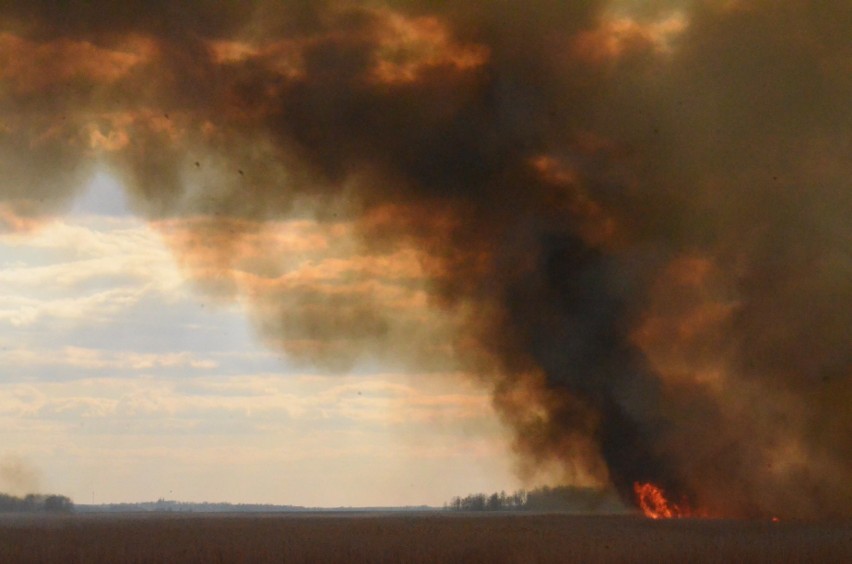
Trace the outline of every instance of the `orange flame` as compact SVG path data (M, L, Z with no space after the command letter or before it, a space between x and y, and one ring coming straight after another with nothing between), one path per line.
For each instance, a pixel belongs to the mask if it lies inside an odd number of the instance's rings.
M662 519L686 517L691 516L692 512L687 508L673 503L666 499L665 495L662 489L651 483L641 483L637 482L633 484L637 502L640 508L647 517L654 519Z

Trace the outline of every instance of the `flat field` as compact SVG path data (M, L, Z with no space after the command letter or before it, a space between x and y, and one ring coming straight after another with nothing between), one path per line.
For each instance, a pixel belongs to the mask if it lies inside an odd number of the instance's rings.
M0 563L52 562L73 563L106 562L301 562L392 563L419 562L521 563L570 562L777 562L852 563L852 522L768 522L689 519L657 521L631 516L581 516L561 514L467 514L427 512L412 513L167 514L91 514L60 516L0 516Z

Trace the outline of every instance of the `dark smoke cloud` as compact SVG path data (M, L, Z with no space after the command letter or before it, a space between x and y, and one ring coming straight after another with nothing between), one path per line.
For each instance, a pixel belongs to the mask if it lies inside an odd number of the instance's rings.
M274 219L310 214L332 223L337 213L353 224L367 255L417 248L423 269L403 286L426 275L431 303L457 313L463 326L426 331L416 313L389 307L379 291L344 296L313 287L254 294L258 324L266 337L289 350L342 369L356 361L359 350L427 363L450 342L458 359L487 377L527 470L558 461L569 479L614 487L629 500L634 481L654 481L676 497L720 516L849 516L852 506L852 358L852 247L850 169L852 118L852 6L847 0L770 2L760 0L636 3L550 0L446 3L411 0L392 2L179 3L19 3L2 11L3 40L34 64L29 72L9 73L11 57L3 59L0 203L15 216L54 210L70 198L78 175L97 158L121 173L139 211L154 220L204 217L191 237L175 244L192 267L205 244L227 239L204 268L224 270L237 259L230 250ZM60 65L32 55L39 49L60 57ZM88 52L89 66L61 53ZM366 284L373 274L364 269L355 281Z

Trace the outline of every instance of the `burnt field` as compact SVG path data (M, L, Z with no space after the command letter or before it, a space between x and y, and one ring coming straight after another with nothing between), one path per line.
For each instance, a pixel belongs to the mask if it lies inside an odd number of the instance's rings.
M631 516L582 516L559 514L458 514L434 512L417 514L373 513L271 514L149 514L0 517L0 562L442 562L653 562L657 561L726 562L852 562L852 523L772 522L687 519L657 521Z

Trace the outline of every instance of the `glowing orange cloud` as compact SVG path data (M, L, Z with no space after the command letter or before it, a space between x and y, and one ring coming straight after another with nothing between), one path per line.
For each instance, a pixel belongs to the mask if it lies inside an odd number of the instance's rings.
M60 84L79 78L84 78L98 83L113 82L125 76L135 67L151 59L156 52L155 42L141 37L132 36L124 39L120 44L113 48L102 47L87 41L64 39L41 42L24 39L10 33L0 33L0 76L19 94L40 90L52 84Z

